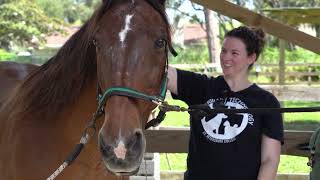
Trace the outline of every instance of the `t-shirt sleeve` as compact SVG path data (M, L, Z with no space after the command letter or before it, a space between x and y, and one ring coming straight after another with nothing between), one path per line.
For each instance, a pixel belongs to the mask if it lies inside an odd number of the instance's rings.
M279 140L282 143L280 144L284 144L284 138L283 121L283 117L281 113L268 113L263 116L263 127L262 125L263 134L273 139ZM271 94L270 93L270 98L269 96L268 101L266 101L267 107L272 108L280 108L280 104L278 100Z
M187 71L177 69L177 90L178 94L175 94L171 93L171 94L174 99L178 99L183 101L187 103L189 105L200 104L205 103L205 94L209 84L210 78L209 78L205 75Z

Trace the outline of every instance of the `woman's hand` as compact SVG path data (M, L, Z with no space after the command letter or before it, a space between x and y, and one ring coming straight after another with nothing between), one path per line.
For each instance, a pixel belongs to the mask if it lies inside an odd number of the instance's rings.
M168 69L168 90L172 93L176 94L176 96L178 92L177 87L177 70L174 68L169 66Z

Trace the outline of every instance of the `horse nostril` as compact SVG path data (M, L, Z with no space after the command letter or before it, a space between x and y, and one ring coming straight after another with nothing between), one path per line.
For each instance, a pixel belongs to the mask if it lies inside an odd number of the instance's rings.
M136 148L140 149L139 145L140 146L141 146L143 137L143 135L141 131L136 131L136 133L135 131L129 140L128 141L128 145L127 143L128 149L136 149Z
M142 138L142 132L138 131L137 130L134 134L136 139L138 140Z
M112 147L106 144L101 134L99 134L99 138L98 140L101 153L106 157L110 156L109 155L112 151Z

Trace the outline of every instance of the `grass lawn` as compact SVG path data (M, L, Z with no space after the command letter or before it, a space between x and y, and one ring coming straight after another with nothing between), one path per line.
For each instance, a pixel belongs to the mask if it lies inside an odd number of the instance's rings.
M288 113L284 115L284 125L285 129L304 130L315 130L320 124L320 112L315 112L313 113ZM278 171L280 173L309 173L310 169L307 165L308 158L284 155L281 155L280 165ZM161 154L160 157L161 162L160 167L161 170L186 170L186 158L187 154L183 153L179 154ZM171 112L167 114L166 118L161 124L161 126L189 127L189 117L188 113L183 113ZM283 103L285 107L303 107L320 106L320 102L298 102L285 102ZM182 106L187 107L186 104L180 101L170 99L167 101L171 104L174 104Z

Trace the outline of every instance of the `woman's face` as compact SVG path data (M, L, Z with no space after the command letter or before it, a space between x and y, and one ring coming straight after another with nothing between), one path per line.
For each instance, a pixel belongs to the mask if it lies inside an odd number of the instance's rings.
M221 67L223 71L224 76L230 77L241 76L247 76L248 69L249 65L254 63L256 58L256 54L255 53L249 56L248 56L246 48L246 46L243 42L243 41L238 38L234 37L226 37L224 40L221 51L220 56Z

